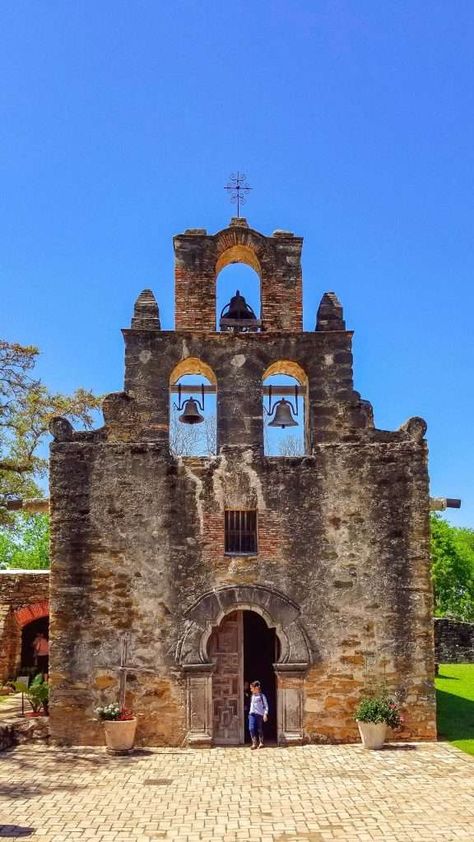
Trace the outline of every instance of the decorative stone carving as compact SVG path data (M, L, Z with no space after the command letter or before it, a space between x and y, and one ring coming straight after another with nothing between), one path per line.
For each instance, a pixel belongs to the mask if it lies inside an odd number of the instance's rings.
M178 663L183 665L187 664L208 663L207 643L213 628L218 625L226 614L236 610L253 610L260 614L270 627L275 627L281 648L279 663L299 663L308 666L312 661L309 643L303 627L299 621L300 609L294 602L280 592L261 586L233 586L210 591L198 599L185 613L188 624L186 631L178 645L176 656Z
M322 298L317 312L316 331L343 331L346 329L345 322L343 318L343 311L341 303L334 292L325 292Z
M151 289L145 289L140 294L135 302L134 313L131 324L132 329L159 330L161 328L158 305Z
M136 404L133 398L129 396L126 392L109 393L103 400L102 407L105 422L107 429L108 438L127 440L139 427L139 421Z
M284 745L301 744L303 737L303 712L305 665L301 664L276 664L275 669L277 680L277 693L278 743Z
M49 431L56 441L71 441L74 436L74 431L72 426L68 419L60 416L57 416L52 418L49 424Z
M187 738L187 744L194 746L210 746L212 742L212 673L214 668L213 664L201 664L197 665L186 665L184 668L186 676Z
M400 428L400 430L406 433L407 437L417 442L421 442L427 432L427 423L423 418L415 416L407 420Z

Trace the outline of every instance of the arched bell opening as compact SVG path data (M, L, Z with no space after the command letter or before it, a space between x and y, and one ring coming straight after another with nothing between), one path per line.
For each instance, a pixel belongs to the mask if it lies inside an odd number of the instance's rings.
M261 304L260 279L256 263L241 262L236 255L235 260L226 264L222 264L222 268L218 269L217 275L216 318L217 330L229 332L254 332L260 330L261 324Z
M263 416L264 452L265 456L290 457L300 456L310 453L310 440L308 404L308 380L305 372L297 363L290 361L278 361L267 368L263 376Z
M277 683L274 664L279 661L281 645L275 627L270 626L259 611L244 608L227 613L212 631L207 643L207 657L214 665L212 676L212 722L213 742L217 745L237 745L249 742L248 717L251 700L250 683L258 680L269 705L268 721L264 725L264 735L266 743L275 743L277 739Z
M188 456L203 457L215 455L217 451L217 382L213 371L207 364L197 358L187 358L179 363L170 375L169 434L170 452L175 456Z

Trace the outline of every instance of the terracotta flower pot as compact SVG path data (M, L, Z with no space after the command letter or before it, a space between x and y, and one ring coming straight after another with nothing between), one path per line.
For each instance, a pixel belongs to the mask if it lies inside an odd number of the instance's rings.
M373 749L373 750L382 748L385 741L387 726L385 722L379 723L357 721L358 727L364 748Z
M103 724L107 749L107 752L111 754L128 754L133 750L137 720L138 719L134 718L129 720L104 720Z

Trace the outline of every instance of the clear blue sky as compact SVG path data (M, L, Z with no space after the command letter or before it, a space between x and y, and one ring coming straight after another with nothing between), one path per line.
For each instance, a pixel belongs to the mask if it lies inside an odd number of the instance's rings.
M122 388L122 341L119 329L129 324L134 299L143 287L152 286L160 304L163 327L173 327L173 235L189 227L224 228L233 212L223 188L232 169L244 169L254 190L244 211L251 225L266 234L283 227L304 236L305 325L313 330L317 305L324 290L335 290L343 303L348 326L355 331L355 386L374 406L377 426L393 430L413 414L427 418L433 494L463 497L463 509L449 514L454 523L474 526L473 459L473 224L474 120L473 83L474 3L470 0L251 0L231 3L142 0L3 0L0 11L0 232L1 334L11 339L41 347L40 374L53 389L71 390L80 384L104 393Z

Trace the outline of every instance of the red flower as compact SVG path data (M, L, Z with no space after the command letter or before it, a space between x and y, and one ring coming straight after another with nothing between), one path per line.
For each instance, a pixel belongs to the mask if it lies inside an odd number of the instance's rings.
M134 717L133 712L125 708L122 708L118 717L118 721L128 721L134 719Z

